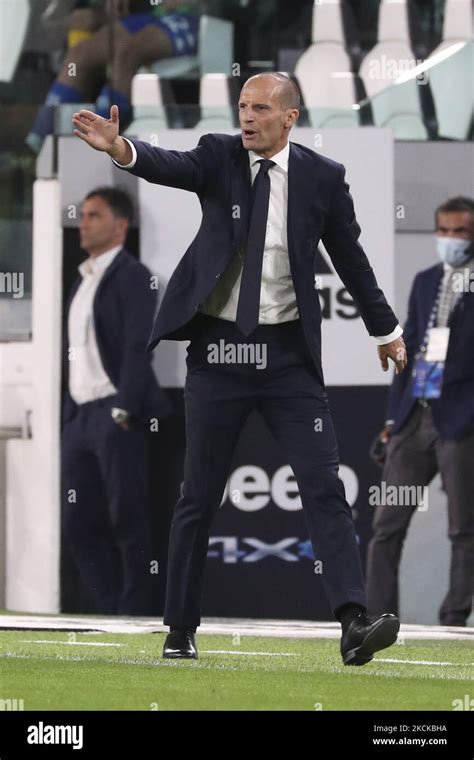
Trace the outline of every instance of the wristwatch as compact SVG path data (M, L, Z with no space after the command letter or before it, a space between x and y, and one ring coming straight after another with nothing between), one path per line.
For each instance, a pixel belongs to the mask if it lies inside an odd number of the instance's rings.
M112 406L111 411L111 415L113 419L117 424L121 424L129 420L129 414L126 410Z

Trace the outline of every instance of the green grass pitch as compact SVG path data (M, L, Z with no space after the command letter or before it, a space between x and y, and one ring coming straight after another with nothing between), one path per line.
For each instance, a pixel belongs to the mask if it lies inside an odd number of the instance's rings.
M448 711L474 693L473 647L469 641L406 640L376 654L372 662L362 667L344 667L340 658L338 639L299 639L197 634L198 660L175 661L161 659L165 633L122 634L47 632L39 630L0 631L0 700L20 700L24 710L292 710L303 711L326 710L433 710Z

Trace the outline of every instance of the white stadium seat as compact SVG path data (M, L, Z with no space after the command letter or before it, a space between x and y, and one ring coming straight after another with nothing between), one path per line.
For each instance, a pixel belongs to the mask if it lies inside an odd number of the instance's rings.
M297 61L294 73L302 94L310 122L312 126L356 126L358 122L358 112L352 108L356 101L354 79L351 69L351 60L345 49L345 43L342 19L342 9L339 2L322 2L316 1L313 7L312 36L313 42Z
M379 14L377 35L378 43L395 40L404 41L410 45L410 35L408 11L406 0L382 0L379 9Z
M446 0L442 42L430 55L426 62L433 64L427 72L436 112L439 137L463 140L468 138L473 116L473 100L474 44L472 40L472 27L473 17L471 0Z
M230 101L228 77L224 74L211 73L202 75L200 82L200 95L201 119L195 128L200 129L208 129L212 131L220 129L233 129L232 105Z
M208 73L222 73L230 76L232 72L233 56L233 24L229 21L205 15L200 16L198 52L195 56L178 56L159 60L148 66L147 70L165 78L172 78L187 75L196 75Z
M312 20L312 43L325 42L335 42L345 46L345 39L340 0L326 0L322 3L321 0L315 0L313 9Z
M161 83L160 77L155 74L137 74L132 81L132 102L134 110L134 119L125 132L125 134L134 135L146 132L155 132L160 129L168 128L168 121L165 107L163 101Z
M443 30L442 41L451 40L470 40L472 37L472 26L473 20L471 0L445 0Z
M418 88L421 84L414 78L400 84L396 83L398 77L415 67L416 63L411 46L407 3L403 0L383 0L379 8L378 43L366 55L361 65L359 73L364 85L368 97L371 101L374 123L378 126L390 127L393 131L395 139L427 139L428 134L424 124Z
M0 81L7 83L11 81L14 75L23 46L30 16L30 5L29 0L0 0Z

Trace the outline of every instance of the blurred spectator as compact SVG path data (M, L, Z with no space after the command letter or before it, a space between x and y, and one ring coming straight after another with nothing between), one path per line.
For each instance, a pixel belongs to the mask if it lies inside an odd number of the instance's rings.
M124 191L112 188L98 188L87 195L82 207L80 230L81 246L90 256L81 265L66 306L63 345L63 376L65 388L61 437L61 477L62 529L64 540L94 611L105 614L151 614L151 543L148 508L148 435L171 410L170 402L155 378L146 349L155 309L157 290L152 288L149 271L123 248L133 211L131 200Z
M451 543L451 565L448 591L439 611L440 625L464 626L471 612L474 589L474 208L474 199L459 197L446 201L436 212L436 247L441 262L416 275L410 297L408 317L404 332L409 362L407 371L394 377L389 399L388 418L380 437L388 445L382 479L388 486L425 488L440 473L444 490L447 496L449 536ZM367 572L368 609L373 614L388 611L398 615L398 572L404 539L417 504L398 504L377 506L374 519L374 534L368 549ZM428 511L425 519L439 519Z
M69 48L60 73L50 88L45 105L39 111L26 142L36 154L40 150L45 136L53 132L54 106L64 103L97 102L97 113L108 118L111 104L118 104L124 122L131 118L131 82L139 67L162 58L196 54L198 40L199 0L163 0L159 6L150 6L149 0L79 0L70 19ZM111 60L113 46L113 58L110 84L106 82L106 66Z

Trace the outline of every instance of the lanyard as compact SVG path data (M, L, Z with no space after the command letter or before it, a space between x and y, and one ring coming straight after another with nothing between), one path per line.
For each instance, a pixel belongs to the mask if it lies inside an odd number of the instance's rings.
M420 352L425 353L427 349L428 341L429 331L434 327L441 298L443 290L444 276L442 276L440 282L436 298L432 308L428 322L423 339L422 343L420 345L419 351L416 356L415 359L419 357Z

